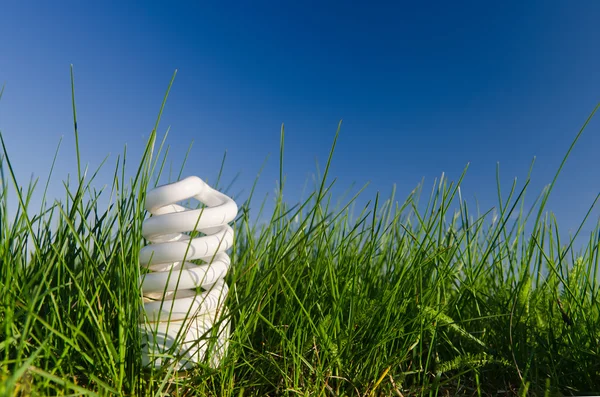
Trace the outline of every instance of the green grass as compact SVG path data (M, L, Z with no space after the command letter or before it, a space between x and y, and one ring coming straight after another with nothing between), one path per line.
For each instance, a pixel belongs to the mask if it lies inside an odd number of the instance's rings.
M236 242L231 254L233 266L227 279L232 288L227 303L234 328L226 359L217 370L203 366L178 374L168 367L151 371L140 368L138 322L140 303L138 252L141 247L144 192L157 182L167 161L165 140L156 141L159 116L135 175L125 176L126 152L115 163L113 185L101 192L94 188L95 173L83 169L78 150L78 180L65 182L65 198L35 209L30 203L35 182L22 189L15 179L9 153L2 139L0 212L0 395L192 395L255 396L270 395L548 395L574 394L600 390L600 312L598 276L598 226L580 252L573 252L572 239L564 240L554 217L544 208L557 178L538 196L532 208L524 205L529 180L503 191L498 184L498 203L495 212L473 213L461 195L460 184L440 177L427 196L419 185L407 198L374 196L365 207L359 207L357 198L332 197L329 170L339 129L325 169L308 200L294 206L283 201L280 184L272 215L264 214L265 203L249 197L235 222ZM8 219L8 196L19 203L15 216ZM75 103L73 99L75 136L78 140ZM265 226L251 220L271 217ZM283 181L283 128L280 167ZM110 200L108 211L98 203Z

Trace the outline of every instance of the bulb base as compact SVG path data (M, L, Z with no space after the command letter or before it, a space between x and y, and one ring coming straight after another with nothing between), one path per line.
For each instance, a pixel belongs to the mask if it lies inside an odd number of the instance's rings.
M139 324L142 343L142 363L144 367L153 366L157 368L163 366L169 362L175 362L176 371L190 369L200 363L208 364L212 369L219 366L224 356L229 343L230 329L230 322L228 318L222 319L219 313L214 311L184 320L166 322L149 322Z

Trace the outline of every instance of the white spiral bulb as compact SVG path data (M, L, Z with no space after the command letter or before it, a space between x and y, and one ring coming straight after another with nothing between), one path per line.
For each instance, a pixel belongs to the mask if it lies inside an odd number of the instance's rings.
M143 222L142 235L151 243L140 250L140 265L152 271L141 276L141 286L144 299L144 316L140 325L142 332L142 364L160 366L165 358L173 356L179 357L178 369L189 368L200 362L205 362L206 356L210 355L209 365L217 367L227 347L230 326L228 321L220 321L224 311L223 303L228 293L228 287L223 279L230 265L230 257L224 252L233 246L233 229L227 224L236 218L238 207L232 199L212 188L199 178L192 176L177 182L157 187L147 192L145 208L153 215ZM200 209L191 209L175 204L193 198L207 206ZM186 232L200 231L204 236L192 238ZM197 259L203 261L201 266L188 261ZM213 329L214 324L219 324L219 330ZM204 292L197 293L199 286Z

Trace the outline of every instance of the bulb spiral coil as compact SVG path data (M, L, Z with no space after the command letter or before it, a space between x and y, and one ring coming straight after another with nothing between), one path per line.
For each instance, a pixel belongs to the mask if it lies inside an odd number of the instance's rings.
M230 327L228 321L219 321L224 311L223 303L228 293L228 287L224 280L230 265L230 259L226 252L233 244L234 231L227 223L234 221L238 210L236 203L229 197L212 188L198 177L190 176L177 182L157 187L147 192L145 208L153 215L142 223L142 236L151 243L142 248L139 255L140 266L147 268L151 271L142 275L140 280L144 301L144 317L140 323L142 334L142 364L160 366L165 358L173 355L179 357L178 365L180 369L189 368L205 359L209 353L211 366L217 366L227 346ZM176 203L193 198L206 206L200 209L190 209ZM203 237L191 237L188 232L201 232ZM209 341L206 337L217 334L216 341ZM200 260L205 263L199 266L190 260ZM219 330L212 328L218 325Z

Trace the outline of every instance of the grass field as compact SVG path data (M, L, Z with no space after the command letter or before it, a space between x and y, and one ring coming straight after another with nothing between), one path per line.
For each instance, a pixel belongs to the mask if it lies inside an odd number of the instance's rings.
M598 277L598 227L579 253L571 249L572 240L562 240L556 222L545 206L557 178L542 192L527 192L528 182L498 189L496 212L473 213L461 197L460 182L441 178L431 187L418 186L408 198L372 196L367 206L358 207L356 197L332 197L329 170L335 146L334 140L328 164L308 200L296 206L283 201L279 193L272 214L259 214L265 204L251 196L241 206L235 223L236 239L228 281L232 287L227 302L234 330L226 358L218 369L203 367L178 373L169 368L142 370L137 325L140 309L138 252L141 247L144 192L156 183L166 161L164 140L156 140L159 116L135 175L124 175L125 153L114 166L114 184L102 193L94 188L94 171L85 172L78 154L78 179L64 184L68 192L63 199L34 209L30 204L33 185L18 190L7 148L3 144L0 203L0 396L25 395L202 395L237 396L288 395L382 395L386 396L441 395L566 395L600 392L600 309ZM20 204L16 215L8 220L8 195ZM525 194L539 195L533 207L524 206ZM270 216L270 222L262 227L251 220ZM112 204L106 211L97 203L109 197ZM570 147L557 173L572 152ZM283 130L281 164L283 170Z

